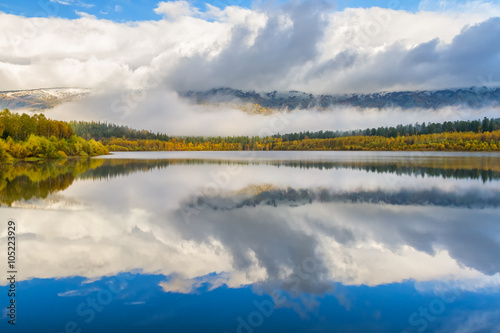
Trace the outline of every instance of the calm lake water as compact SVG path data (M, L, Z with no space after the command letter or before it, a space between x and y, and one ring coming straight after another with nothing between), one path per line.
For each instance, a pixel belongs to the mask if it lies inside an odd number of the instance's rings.
M326 332L500 332L500 154L463 153L313 152L141 152L121 153L89 160L0 166L1 276L7 272L7 219L14 219L17 225L17 326L7 325L8 288L4 277L0 283L0 328L4 332Z

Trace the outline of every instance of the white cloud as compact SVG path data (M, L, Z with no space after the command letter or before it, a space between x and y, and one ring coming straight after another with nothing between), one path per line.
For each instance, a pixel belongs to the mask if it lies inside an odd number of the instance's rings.
M89 295L87 294L100 290L97 288L87 288L89 289L77 290L70 290L65 292L59 293L58 294L59 297L67 297L84 296Z
M80 11L75 10L75 14L76 14L81 17L84 18L92 19L96 19L96 16Z
M81 18L73 20L53 18L28 18L0 13L0 90L7 90L49 87L94 87L99 94L86 102L66 105L50 112L49 116L72 120L79 119L103 120L180 135L254 135L269 127L270 118L250 116L227 108L217 110L186 104L174 91L198 90L224 86L246 90L300 90L313 93L334 93L445 88L476 85L500 81L500 48L496 42L500 29L500 19L487 19L491 16L500 15L499 9L477 10L471 14L454 10L435 12L424 11L416 13L378 8L345 10L336 12L323 3L311 2L247 9L231 5L223 10L208 5L206 13L200 13L187 2L161 3L156 10L168 18L157 21L118 23L81 13ZM422 116L430 122L490 115L498 110L483 110L478 114L448 108L436 112L389 110L384 111L338 108L330 112L298 112L280 132L328 129L352 129L420 121ZM130 104L130 89L155 88L138 101ZM131 105L129 114L114 112L123 103Z
M71 3L72 1L56 0L50 0L50 2L57 3L63 5L71 5Z
M173 277L173 278L166 282L162 282L160 285L166 293L167 292L183 293L185 294L189 293L195 288L200 286L200 284L196 283L195 282L195 281L186 280L178 277Z
M187 1L159 2L156 12L165 16L164 20L124 23L101 20L80 11L81 19L69 20L54 18L28 18L0 13L0 48L4 50L0 56L0 89L4 90L56 86L66 86L139 88L146 74L152 72L163 72L164 86L177 90L202 89L223 86L245 89L268 90L302 90L315 93L367 92L384 90L419 89L479 85L478 77L500 77L497 62L499 51L492 45L478 43L498 35L498 25L495 20L484 23L489 17L500 15L500 9L490 6L488 2L470 2L475 9L472 13L455 10L413 13L379 8L361 9L347 9L338 13L323 2L306 2L248 9L230 6L222 10L209 5L203 14ZM465 50L473 41L477 46L471 51Z
M197 13L199 13L197 9L192 6L189 2L185 1L171 1L167 2L160 2L157 7L154 11L158 14L162 14L169 19L176 19L183 16L191 16Z
M94 7L96 5L92 4L86 3L82 1L78 0L50 0L50 2L55 3L62 5L69 6L73 6L71 5L78 6L88 8Z
M188 294L195 291L198 288L204 284L210 284L210 290L214 289L228 283L231 277L226 274L221 274L219 275L210 275L192 279L190 278L185 279L179 276L175 275L171 277L168 281L161 282L160 285L165 292L170 292Z

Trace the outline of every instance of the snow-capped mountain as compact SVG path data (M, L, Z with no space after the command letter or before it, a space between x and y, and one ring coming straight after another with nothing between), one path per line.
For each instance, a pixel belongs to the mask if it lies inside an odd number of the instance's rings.
M289 109L326 108L332 106L352 106L364 108L378 108L399 107L403 109L418 108L435 109L447 106L461 105L473 108L500 105L500 88L478 87L471 88L423 91L384 92L369 94L323 95L315 95L297 91L283 92L278 91L261 93L253 91L249 92L227 88L212 89L207 91L190 91L182 94L197 103L208 104L242 104L257 105L262 108L280 109L285 108Z
M0 92L0 110L7 108L13 110L21 110L19 109L34 111L40 111L52 108L59 104L76 100L85 97L91 93L91 89L83 88L47 88L45 89L24 90L12 91L6 91Z
M276 91L268 92L243 91L230 88L220 88L203 91L191 91L179 94L194 103L217 106L227 106L240 109L246 112L256 114L268 114L276 110L286 108L290 110L298 109L317 108L322 109L338 106L351 106L363 108L383 108L398 107L404 109L418 108L427 109L436 109L448 106L465 106L471 108L500 107L500 88L478 87L470 88L424 91L384 92L369 94L321 95L315 95L297 91L281 92ZM0 92L0 109L40 111L52 108L59 104L83 98L91 94L93 90L86 88L47 88L41 89Z

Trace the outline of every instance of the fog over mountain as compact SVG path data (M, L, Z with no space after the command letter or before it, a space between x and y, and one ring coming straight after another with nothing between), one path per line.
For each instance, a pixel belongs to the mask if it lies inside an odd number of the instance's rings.
M370 94L314 95L301 92L257 92L223 88L204 91L177 92L159 87L151 90L138 90L116 91L64 88L8 92L0 92L0 109L7 108L20 111L44 112L48 118L66 120L105 121L138 129L146 129L174 135L222 135L258 135L262 136L304 131L333 130L349 130L414 123L480 119L485 116L490 118L498 116L500 101L500 89L485 87L428 91L387 92Z
M291 111L296 109L329 108L349 106L363 108L376 108L381 109L398 107L402 109L422 108L437 109L450 106L461 106L476 109L487 107L498 107L500 103L500 88L484 87L471 87L469 88L425 91L384 92L368 94L315 95L297 91L281 92L276 91L266 92L245 91L228 88L216 88L205 91L191 91L179 93L180 97L185 98L190 102L207 105L239 108L249 112L252 106L256 104L262 108L268 109L268 113L282 109L287 109ZM0 92L0 108L18 109L36 111L45 111L63 103L81 100L92 94L92 90L83 88L49 88L47 89L38 89ZM148 92L139 91L130 93L145 94Z
M314 108L326 108L338 106L349 106L363 108L385 108L398 107L403 109L420 108L438 109L449 106L463 106L471 108L495 107L500 105L500 88L475 87L464 89L454 89L427 91L416 91L386 92L367 94L315 95L297 91L283 92L276 91L259 93L254 91L248 92L227 88L213 89L201 92L191 91L182 94L198 103L222 104L226 103L235 105L239 104L252 103L258 104L263 107L277 109L286 108L290 110Z

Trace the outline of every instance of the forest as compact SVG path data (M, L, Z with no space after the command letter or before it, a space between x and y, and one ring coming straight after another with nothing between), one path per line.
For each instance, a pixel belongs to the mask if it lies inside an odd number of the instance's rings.
M301 140L306 138L313 139L325 139L341 137L356 136L377 136L389 138L395 138L399 136L429 134L437 134L451 132L471 132L475 133L488 132L492 132L500 129L500 118L488 118L484 117L483 120L459 121L448 121L441 123L430 123L398 125L394 127L384 127L360 129L352 131L329 131L305 132L286 134L282 135L278 134L274 136L288 141Z
M482 120L462 121L449 121L442 123L430 123L399 125L392 127L384 127L360 129L351 131L318 131L314 132L306 131L298 133L282 134L275 134L272 138L280 138L286 141L293 141L307 139L324 139L353 136L373 136L390 137L394 138L398 136L429 134L437 134L447 132L471 132L478 133L487 131L492 132L500 129L500 118L485 118ZM127 126L122 126L105 122L93 122L73 121L69 123L75 134L86 139L91 139L100 140L114 138L120 138L150 140L171 141L174 137L162 133L132 129ZM228 142L236 141L242 144L249 143L253 138L246 137L242 136L238 137L211 137L187 136L180 138L187 143L196 143L208 141L213 142L222 140Z
M499 151L498 134L500 127L500 118L486 118L482 120L460 121L449 121L442 123L420 123L388 127L368 128L363 130L345 131L325 131L279 134L269 137L249 137L245 136L215 137L188 136L182 137L172 137L165 134L142 130L131 129L126 126L97 122L69 122L75 133L83 138L101 141L111 151L179 151L260 150L435 150L470 151Z
M132 129L127 126L122 126L105 122L99 122L71 121L69 124L76 135L86 139L90 139L101 140L106 138L119 137L125 137L129 139L139 139L158 140L167 141L173 138L163 133L156 133L146 130L140 130Z
M15 160L59 159L71 156L78 156L82 157L91 156L95 156L109 153L108 149L94 139L86 140L76 135L69 123L48 119L42 114L36 114L31 116L25 113L21 114L13 113L6 109L0 112L0 163L9 163Z
M327 139L311 139L307 137L301 140L285 140L281 138L269 137L264 138L254 137L239 137L217 138L210 140L203 139L199 141L185 138L173 138L167 141L155 140L130 140L126 138L119 138L103 139L102 143L111 151L216 151L267 150L361 150L386 151L500 151L500 130L495 131L477 133L471 132L448 132L436 134L409 135L392 137L376 136L352 136Z
M87 157L107 154L111 151L230 151L253 150L259 151L286 150L340 150L409 151L500 151L500 118L495 118L479 120L421 124L399 125L395 127L383 127L350 131L330 131L304 132L262 137L255 136L207 137L196 136L174 137L162 133L132 129L126 126L97 122L87 122L77 121L67 122L48 119L42 114L29 115L13 113L6 109L0 113L0 164L17 160L59 159L71 156Z

